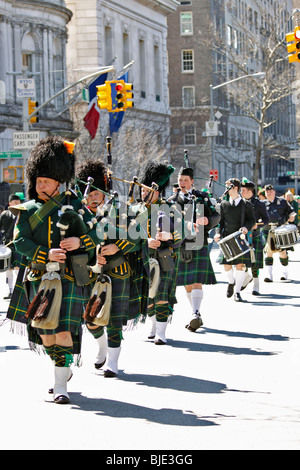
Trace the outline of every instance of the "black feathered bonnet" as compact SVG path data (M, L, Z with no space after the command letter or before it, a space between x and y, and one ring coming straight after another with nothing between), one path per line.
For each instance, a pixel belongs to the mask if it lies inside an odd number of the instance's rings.
M59 182L60 183L69 183L74 179L75 173L75 156L73 152L74 144L71 142L65 141L61 136L49 136L49 137L42 139L32 150L29 158L26 164L25 170L25 174L27 182L27 193L28 199L37 199L36 186L36 177L43 177L50 178Z
M88 177L92 177L94 181L93 182L93 186L103 191L107 191L107 171L105 165L102 161L92 159L88 159L76 165L75 172L76 182L82 194L84 194L86 186L84 183L87 183ZM95 190L95 188L91 188L91 191Z
M149 162L146 166L143 175L141 179L141 183L147 186L151 187L152 183L156 183L159 187L159 192L163 192L167 187L169 185L169 181L172 174L175 170L175 168L167 162Z

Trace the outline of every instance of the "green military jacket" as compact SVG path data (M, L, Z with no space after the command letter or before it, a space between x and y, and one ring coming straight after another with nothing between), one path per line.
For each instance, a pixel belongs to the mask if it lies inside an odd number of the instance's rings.
M66 204L66 197L63 192L51 200L46 202L39 200L31 200L20 205L11 207L12 212L17 214L14 237L14 243L16 250L25 257L29 266L39 265L39 269L44 265L49 261L48 257L50 249L54 248L58 248L61 240L61 232L57 224L60 219L62 214L60 204ZM75 216L81 208L81 201L77 198L71 198L70 203L74 210L74 222L70 223L69 227L66 231L65 237L78 236L81 241L81 250L85 251L88 255L88 263L92 265L95 261L95 249L99 239L99 229L97 234L95 228L90 229L86 224L93 216L87 211L84 211L83 222ZM41 269L37 270L31 269L28 280L38 280L43 274ZM73 280L73 276L67 262L66 265L66 279Z

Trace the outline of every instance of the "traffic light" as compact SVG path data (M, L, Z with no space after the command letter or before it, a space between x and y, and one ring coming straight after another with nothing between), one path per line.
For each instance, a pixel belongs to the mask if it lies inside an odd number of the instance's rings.
M28 99L28 116L30 116L36 109L39 106L38 102L34 101L33 101L30 99ZM37 113L32 117L30 119L30 123L38 123L39 121L38 113Z
M106 81L105 84L96 86L97 90L97 103L100 110L105 109L106 109L110 112L111 112L112 108L111 87L110 82Z
M287 45L287 52L289 53L288 57L290 63L295 62L300 62L300 26L296 26L293 32L286 34L286 41L292 43Z
M16 169L13 167L5 167L7 168L3 168L3 181L5 181L11 183L15 181L16 179Z
M131 83L127 83L126 84L124 80L120 80L116 82L115 90L116 88L117 93L116 97L117 101L117 107L114 111L124 111L128 108L130 108L134 107L133 96L132 89L133 91L133 86Z

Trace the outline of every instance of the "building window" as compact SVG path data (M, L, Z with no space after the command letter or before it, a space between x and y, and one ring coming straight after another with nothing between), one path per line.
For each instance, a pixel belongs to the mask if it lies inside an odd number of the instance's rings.
M146 67L145 48L145 44L144 40L139 40L139 55L140 75L140 82L141 98L146 98Z
M230 134L231 146L232 148L236 147L236 135L235 128L231 128L230 130Z
M228 46L232 46L233 39L233 35L232 28L229 24L227 27L227 44Z
M182 12L180 15L180 27L181 35L192 35L193 33L193 16L192 12Z
M63 53L63 49L61 40L59 38L55 38L53 46L54 51L53 58L53 62L54 78L53 76L54 95L64 88L64 72ZM64 95L62 94L55 99L55 105L57 109L63 108L64 102Z
M195 106L195 88L194 86L191 86L187 87L183 87L182 89L183 103L183 107L186 108L191 108Z
M130 49L129 40L129 36L127 33L123 33L123 64L124 66L128 64L130 61Z
M111 65L113 62L113 38L112 29L109 27L105 27L105 58L106 62L104 62L108 65Z
M160 102L161 96L161 78L160 55L160 51L158 46L154 46L154 61L155 81L155 93L156 101Z
M194 72L194 51L192 50L183 50L182 53L182 72Z
M194 124L188 123L190 124L185 124L183 125L184 137L184 145L195 145L196 143L196 125Z

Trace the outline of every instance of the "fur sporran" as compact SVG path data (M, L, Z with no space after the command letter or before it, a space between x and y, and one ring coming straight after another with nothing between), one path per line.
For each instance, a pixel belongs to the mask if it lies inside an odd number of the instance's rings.
M97 280L93 288L90 299L86 307L83 317L87 322L92 323L99 326L107 326L109 322L111 306L112 292L111 280L109 276L101 274Z
M155 296L160 282L160 267L158 261L154 258L149 258L150 275L149 296L152 300Z
M32 319L31 325L36 328L48 330L56 329L59 325L60 311L62 299L62 286L60 277L57 273L53 279L49 279L49 275L43 276L38 292L30 304L25 317Z

